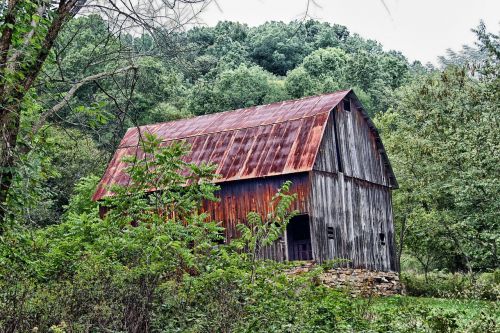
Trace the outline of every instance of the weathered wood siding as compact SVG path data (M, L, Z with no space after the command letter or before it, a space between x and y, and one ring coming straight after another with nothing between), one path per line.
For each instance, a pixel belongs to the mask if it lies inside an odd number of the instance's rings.
M210 217L213 221L221 221L222 225L225 229L225 235L227 242L239 236L236 227L237 223L246 223L247 214L253 211L259 213L264 219L273 208L270 204L272 198L283 183L287 180L292 181L291 192L296 193L297 197L293 205L292 210L296 210L306 215L309 211L310 187L309 173L300 173L287 175L228 182L220 183L221 189L215 194L221 200L218 202L204 201L202 210L209 213ZM286 240L285 236L274 244L262 250L258 257L280 261L286 260L287 256Z
M258 212L264 218L269 213L272 208L270 205L271 199L286 180L292 180L291 192L297 193L297 199L294 203L292 209L297 210L301 213L308 213L309 208L308 204L310 187L308 173L301 173L287 175L228 182L219 184L222 188L215 194L221 200L217 202L204 201L202 209L210 214L210 218L214 221L222 221L222 225L225 229L227 240L238 236L236 225L239 223L245 223L247 214L252 211Z
M328 260L338 258L350 259L352 266L378 270L396 270L395 251L392 217L391 193L389 188L350 177L346 177L341 173L336 174L323 172L313 172L311 178L311 224L313 255L316 260ZM327 227L333 228L333 239L328 239ZM384 241L380 238L383 233Z
M378 150L375 136L363 115L356 107L354 103L351 103L351 111L343 111L342 103L331 111L316 160L314 170L337 173L339 170L338 160L336 152L340 152L341 171L347 176L365 180L381 185L390 186L390 182L384 162ZM339 145L337 149L336 145L337 138Z
M339 172L338 158L337 151L337 140L338 134L335 133L336 130L333 117L334 117L335 110L331 110L327 123L325 127L323 137L317 154L315 164L314 162L313 170L317 170L322 171L335 173Z
M386 167L378 148L375 135L362 112L356 107L355 103L351 103L351 111L345 111L341 102L330 114L311 175L311 224L313 255L318 260L341 258L350 259L352 266L381 270L393 270L397 269L395 250L392 212L390 171ZM333 237L328 238L328 227L333 231Z
M314 259L320 261L341 258L350 260L350 266L386 271L397 269L396 262L392 213L390 181L387 170L377 147L376 137L370 128L364 115L351 102L351 111L344 111L341 103L330 112L312 172L221 183L221 190L216 194L222 201L216 203L204 202L204 210L210 213L213 220L223 222L228 240L239 236L235 227L239 223L245 223L248 212L253 211L259 212L263 217L272 209L269 205L271 198L285 180L291 180L293 184L292 190L298 194L298 199L293 208L304 214L308 214L310 219L311 241ZM282 260L287 257L286 237L262 251L261 257ZM328 228L334 233L328 238Z

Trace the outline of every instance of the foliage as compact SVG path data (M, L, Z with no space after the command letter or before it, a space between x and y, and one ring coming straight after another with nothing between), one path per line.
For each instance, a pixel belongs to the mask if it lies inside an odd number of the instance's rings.
M268 22L256 28L250 33L249 48L251 50L251 57L253 61L267 70L278 75L285 75L287 71L292 69L297 66L310 51L309 45L303 42L303 29L301 29L300 22L293 22L287 25L282 22ZM300 30L301 33L296 33Z
M34 231L27 228L7 229L0 242L0 329L6 332L34 330L68 332L115 330L134 332L154 331L171 332L289 332L304 331L327 332L335 331L346 332L365 330L382 331L406 331L410 329L441 332L467 327L472 333L484 329L494 330L497 325L494 306L484 304L484 310L470 315L473 319L466 319L465 311L437 309L397 298L372 302L368 299L352 299L346 294L318 285L317 270L295 276L285 274L285 265L270 261L254 260L258 249L277 240L293 213L288 210L295 196L288 193L290 184L286 182L270 203L274 211L264 220L251 212L248 226L240 228L242 239L231 245L219 244L221 228L197 212L196 203L203 199L213 199L214 186L208 184L210 166L197 166L181 161L187 147L179 143L163 147L155 136L146 135L141 143L146 155L128 159L131 181L128 187L112 189L116 194L107 202L112 207L104 219L99 218L97 204L89 200L98 178L89 177L80 181L69 203L64 222ZM147 194L152 187L163 189L158 193ZM478 315L482 322L472 325ZM253 252L239 251L244 248ZM166 209L156 209L160 205Z
M47 325L42 330L64 322L76 329L90 325L97 328L110 327L132 331L145 331L149 325L153 298L160 282L179 279L185 274L197 275L204 270L213 246L219 237L220 228L214 223L206 222L204 214L198 214L196 209L203 198L212 200L215 187L207 181L207 177L212 178L211 167L193 165L182 162L181 157L186 153L186 147L180 144L160 149L158 139L147 135L142 146L146 154L141 160L128 160L132 164L128 171L132 181L129 187L115 190L115 194L108 202L112 209L104 220L99 218L96 204L87 200L95 185L95 178L90 178L80 183L77 194L70 202L65 222L36 231L14 229L8 230L2 239L2 267L1 276L4 318L3 327L24 330L23 325ZM161 193L146 195L151 186L162 189ZM39 301L51 307L51 312L45 307L40 308ZM68 294L64 300L57 298L63 293ZM166 210L158 209L160 202ZM102 310L96 312L96 306ZM48 316L43 319L36 316Z
M270 246L285 234L287 226L289 222L298 212L289 212L290 206L297 197L295 193L292 194L286 193L290 191L291 181L286 181L272 198L270 204L270 212L264 220L259 212L249 212L247 216L247 224L237 224L237 229L240 234L240 238L235 243L236 247L240 249L245 249L249 256L252 269L251 279L254 283L257 259L262 257L261 251Z
M10 222L22 223L33 227L58 223L70 196L74 185L80 178L103 171L103 162L106 157L96 146L92 138L77 129L54 126L36 133L32 133L32 125L38 121L42 107L35 100L36 95L32 94L31 98L26 98L23 104L22 120L19 133L18 146L19 155L16 172L13 174L12 187L8 197L6 209Z
M408 67L407 60L401 55L395 52L384 54L370 53L363 50L353 53L348 53L339 47L331 48L319 49L306 56L301 64L286 75L285 86L288 93L293 97L300 97L344 89L354 88L365 106L373 113L385 111L390 101L392 90L404 84L408 76Z
M116 194L106 199L105 205L113 208L109 214L110 219L120 220L123 225L152 221L157 218L177 221L181 223L187 218L199 210L202 200L216 200L213 193L219 188L212 183L215 167L204 164L199 165L186 163L181 158L189 152L189 147L181 142L174 142L166 147L161 147L161 139L148 133L143 133L144 136L140 142L141 154L126 156L123 161L129 164L125 171L129 175L130 180L127 186L117 186L110 189Z
M425 275L412 272L405 272L402 276L402 281L408 294L414 296L456 298L485 299L495 301L500 300L500 272L498 269L491 273L483 273L471 276L455 273L432 272Z
M274 76L257 66L248 67L241 65L235 69L231 69L225 70L220 73L212 84L202 80L198 82L193 88L191 97L190 110L198 115L230 110L240 108L284 100L287 96L283 87Z
M343 294L330 292L314 285L309 276L294 280L279 272L283 267L278 263L249 260L256 257L236 250L239 246L218 245L222 229L215 223L206 221L206 215L197 213L197 204L203 199L212 199L216 187L208 182L212 175L208 166L197 166L181 161L187 149L182 143L163 147L156 137L146 135L141 144L145 156L127 159L130 186L113 189L115 195L106 202L111 208L104 219L99 218L97 204L89 200L97 178L89 177L79 183L70 202L63 223L33 231L28 228L7 229L1 240L0 299L0 326L5 332L33 330L48 331L125 330L133 333L154 330L171 331L257 331L310 330L326 331L365 323L361 318L351 321L356 309ZM269 245L278 238L292 214L287 210L295 197L288 193L290 184L286 183L273 199L274 212L263 222L253 213L250 217L253 221L247 229L241 228L243 235L241 242L249 248ZM151 187L163 190L148 194Z
M306 57L300 66L289 73L286 83L287 91L294 97L298 97L338 90L342 88L346 88L346 75L345 70L349 57L343 50L336 48L319 49Z
M368 311L369 315L373 316L372 323L373 329L377 332L384 332L388 331L395 332L494 332L498 331L498 324L500 319L498 315L498 304L494 302L463 300L453 300L430 298L421 298L397 296L393 297L376 299L373 305Z
M391 153L391 157L401 188L395 192L395 213L400 235L404 235L406 249L419 260L426 270L437 267L446 268L450 270L482 270L498 267L499 228L500 224L498 219L500 186L498 181L499 149L498 128L500 119L497 112L499 100L497 78L484 76L479 80L472 77L463 69L451 67L440 73L427 75L400 90L397 95L397 102L392 109L378 118L385 145Z
M73 192L74 192L70 198L68 203L65 207L65 215L72 214L81 215L79 214L90 213L97 208L98 205L99 204L92 200L92 197L100 179L99 177L92 175L85 177L81 178L75 185Z
M108 6L73 0L62 0L56 3L36 0L32 1L13 1L0 5L0 123L0 223L8 222L11 207L8 198L21 161L26 155L25 149L18 149L21 128L24 121L23 108L32 93L39 93L38 102L42 108L39 118L31 127L34 136L50 122L66 122L72 125L95 128L95 124L104 125L111 116L102 110L107 101L115 106L114 120L122 125L130 107L136 80L138 66L133 63L147 51L129 44L130 34L141 28L148 32L143 41L160 36L165 40L173 33L189 23L210 1L198 1L178 0L175 7L167 3L155 4L143 0L133 7L124 2ZM72 99L78 95L86 96L84 105L77 105L77 113L73 108ZM74 121L82 113L93 115L87 119L90 124ZM101 79L107 79L107 84L99 84ZM175 22L175 28L164 29ZM106 97L97 96L99 91Z

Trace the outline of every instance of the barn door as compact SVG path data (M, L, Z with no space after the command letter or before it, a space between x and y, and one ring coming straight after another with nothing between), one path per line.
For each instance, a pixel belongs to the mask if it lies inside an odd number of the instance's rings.
M293 218L290 222L287 227L287 237L288 259L289 261L300 260L313 260L312 253L311 238L310 234L309 217L308 215L300 215Z

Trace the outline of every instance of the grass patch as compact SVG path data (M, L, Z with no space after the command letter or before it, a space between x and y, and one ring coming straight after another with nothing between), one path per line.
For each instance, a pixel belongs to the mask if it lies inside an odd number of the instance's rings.
M419 296L426 297L471 299L496 300L500 300L500 270L480 273L471 276L459 273L431 272L426 275L407 271L402 274L402 282L405 286L407 293L412 296Z
M384 328L396 332L412 331L419 332L499 332L500 314L500 307L498 302L481 300L432 298L428 297L396 296L391 297L383 297L373 299L369 311L369 315L373 323L379 328Z

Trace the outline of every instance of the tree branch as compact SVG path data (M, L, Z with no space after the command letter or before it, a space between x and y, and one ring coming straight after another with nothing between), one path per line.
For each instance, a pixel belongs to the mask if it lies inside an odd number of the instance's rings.
M37 77L51 50L60 31L67 19L76 14L81 7L85 4L87 0L70 0L66 2L61 0L55 17L46 34L44 41L43 41L39 51L34 60L28 68L25 73L26 78L22 84L23 90L20 97L24 96L24 92L28 91ZM23 61L21 56L20 62Z
M25 50L30 44L33 37L36 31L36 29L38 25L37 20L33 19L31 22L31 26L32 28L25 36L23 42L22 47L16 50L12 56L7 60L8 66L13 70L14 70L16 62ZM36 12L37 15L40 19L45 12L46 8L45 4L41 4L38 8Z
M114 70L115 71L104 72L89 76L85 78L74 84L61 101L55 105L49 110L41 115L39 121L33 126L32 133L36 134L44 124L49 117L59 112L62 108L68 104L70 100L78 90L80 88L84 85L89 82L95 81L103 78L108 77L131 70L137 70L138 67L134 65L129 66Z

